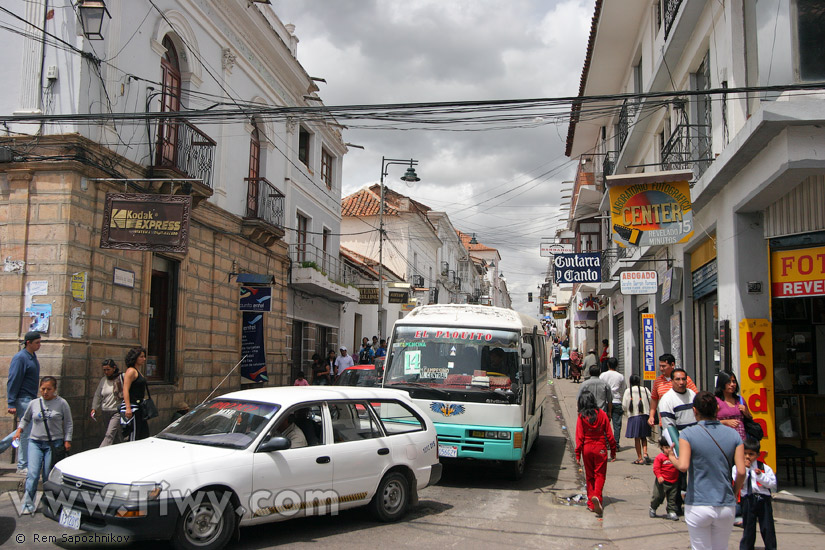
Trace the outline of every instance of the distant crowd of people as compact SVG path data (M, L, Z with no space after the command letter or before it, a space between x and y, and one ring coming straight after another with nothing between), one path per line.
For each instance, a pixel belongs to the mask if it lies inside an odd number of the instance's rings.
M324 360L317 353L312 356L311 375L311 380L307 380L305 371L299 371L294 386L319 385L331 385L346 370L356 365L371 365L376 363L376 359L386 357L386 340L373 336L371 341L368 337L363 337L360 348L357 353L349 354L346 346L340 346L338 355L334 350L329 350Z
M606 355L609 343L604 340L605 349L599 364L592 361L577 396L578 413L575 437L575 456L585 473L588 509L601 518L604 506L603 492L609 463L616 459L623 418L627 419L625 437L634 441L638 465L653 465L654 485L648 515L656 519L658 508L666 501L666 518L677 522L682 514L688 527L692 548L706 550L727 549L730 535L735 524L744 528L739 550L754 549L757 524L766 550L776 550L776 539L770 493L776 489L776 477L770 466L758 460L762 432L741 396L736 376L727 370L719 373L714 393L699 391L684 369L676 366L673 354L663 354L659 359L660 374L649 389L643 386L638 375L631 375L629 388L622 373L617 372L618 359ZM559 362L561 370L553 370L556 377L578 381L570 365L573 361L567 341L554 341L553 346L554 367ZM658 441L660 451L653 461L648 454L647 440L657 425L661 434Z

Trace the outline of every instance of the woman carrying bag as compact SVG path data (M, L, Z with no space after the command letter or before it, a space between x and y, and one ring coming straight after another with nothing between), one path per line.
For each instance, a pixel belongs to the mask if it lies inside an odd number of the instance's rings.
M150 404L151 398L146 399L148 388L146 380L140 370L144 368L146 361L146 352L145 348L138 346L128 352L125 359L126 370L123 375L123 402L120 408L124 437L130 441L140 440L149 437L148 419L158 415L153 403Z
M22 514L30 514L34 512L34 499L39 477L45 482L53 466L67 454L71 447L73 425L70 407L66 401L57 395L57 382L54 377L46 376L40 382L40 392L42 397L31 401L20 422L14 439L19 440L21 433L28 424L32 425L28 451L28 471L25 483L25 493Z

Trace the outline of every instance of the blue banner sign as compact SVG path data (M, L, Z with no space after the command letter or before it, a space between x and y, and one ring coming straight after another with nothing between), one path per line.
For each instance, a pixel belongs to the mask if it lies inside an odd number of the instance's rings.
M556 254L553 258L553 262L556 284L590 283L601 282L602 278L601 257L601 253L576 253L574 254Z
M240 286L239 307L239 311L260 312L270 312L271 308L272 286Z
M655 336L655 314L644 313L642 316L643 348L644 358L644 380L655 380L656 376Z
M243 312L243 317L241 351L244 358L241 364L241 370L242 382L264 382L268 380L266 368L266 359L264 341L264 317L261 313Z

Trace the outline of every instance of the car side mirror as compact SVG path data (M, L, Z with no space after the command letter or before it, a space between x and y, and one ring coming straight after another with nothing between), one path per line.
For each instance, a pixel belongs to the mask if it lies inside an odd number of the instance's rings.
M291 448L291 440L285 437L273 437L261 444L258 448L258 452L272 452L285 450Z
M531 344L524 342L526 343L522 343L521 348L521 357L524 359L528 359L532 357L533 353L533 348Z

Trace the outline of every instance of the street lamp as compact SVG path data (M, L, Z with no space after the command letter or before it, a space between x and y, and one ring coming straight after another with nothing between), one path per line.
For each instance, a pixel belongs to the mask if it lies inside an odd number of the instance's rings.
M385 199L384 177L388 174L387 170L390 165L408 165L405 175L399 179L408 183L413 183L420 180L415 171L414 166L417 166L418 161L413 159L395 159L382 157L382 164L380 180L380 198L379 221L379 290L378 317L378 333L379 343L382 338L383 281L383 249L384 231L383 218Z
M79 12L84 35L90 40L103 40L102 29L104 14L111 19L104 0L80 0L77 5Z

